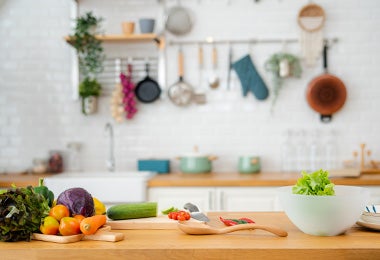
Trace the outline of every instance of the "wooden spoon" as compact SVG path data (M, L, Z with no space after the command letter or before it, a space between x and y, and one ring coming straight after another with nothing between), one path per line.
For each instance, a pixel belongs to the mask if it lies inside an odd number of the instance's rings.
M210 226L206 224L192 224L182 221L178 221L178 228L182 230L185 233L193 235L202 235L219 234L223 234L243 230L249 230L258 229L265 230L278 236L285 237L289 234L287 232L279 228L275 227L255 224L241 224L227 227L223 228L215 228Z

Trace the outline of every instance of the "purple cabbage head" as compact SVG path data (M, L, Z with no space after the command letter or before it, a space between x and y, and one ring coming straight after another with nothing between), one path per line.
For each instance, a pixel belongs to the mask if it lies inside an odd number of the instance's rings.
M94 216L95 212L95 211L93 199L92 195L84 189L82 188L71 188L66 190L59 195L57 199L57 204L61 204L66 206L69 209L71 216L78 215L82 215L86 217Z

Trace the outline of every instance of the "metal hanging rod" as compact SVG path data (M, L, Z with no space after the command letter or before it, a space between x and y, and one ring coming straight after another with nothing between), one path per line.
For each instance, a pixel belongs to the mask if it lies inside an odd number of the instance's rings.
M296 38L292 38L280 39L281 38L263 39L255 38L249 39L227 40L215 40L211 38L208 38L204 40L176 41L169 41L168 44L171 45L189 45L210 44L261 44L265 44L282 43L286 44L291 43L296 43L300 40ZM334 43L338 42L338 38L326 38L325 40L329 42L330 43Z

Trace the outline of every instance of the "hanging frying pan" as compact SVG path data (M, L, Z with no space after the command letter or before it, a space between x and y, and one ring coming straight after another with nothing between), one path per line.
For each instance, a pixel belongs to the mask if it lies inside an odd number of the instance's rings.
M321 122L330 122L332 119L332 114L336 112L344 105L347 96L345 84L337 77L328 73L327 68L327 55L328 45L326 40L324 44L323 55L323 65L325 72L324 74L313 79L309 84L307 88L306 94L307 100L312 109L321 114Z
M161 90L157 82L151 78L150 79L149 72L149 65L147 62L146 67L146 77L138 83L135 89L135 94L138 100L144 103L150 103L158 99L161 93Z

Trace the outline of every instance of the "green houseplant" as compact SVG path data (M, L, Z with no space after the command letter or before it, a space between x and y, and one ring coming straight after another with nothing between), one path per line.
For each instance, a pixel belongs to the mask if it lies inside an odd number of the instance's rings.
M271 108L272 112L280 91L284 84L284 79L291 77L300 78L302 73L302 68L300 64L299 58L293 55L288 53L280 52L281 53L276 53L271 56L265 63L265 69L272 74L273 91L274 97L272 101L272 106ZM285 62L287 68L285 74L282 74L282 69L281 62Z
M96 38L95 35L100 24L103 19L100 17L96 17L90 12L89 12L77 18L76 19L76 25L74 30L74 34L70 36L70 42L77 51L79 66L79 70L81 81L79 88L79 92L82 102L82 112L86 115L94 113L96 110L97 98L101 92L101 86L96 78L99 73L103 71L104 52L101 41Z

